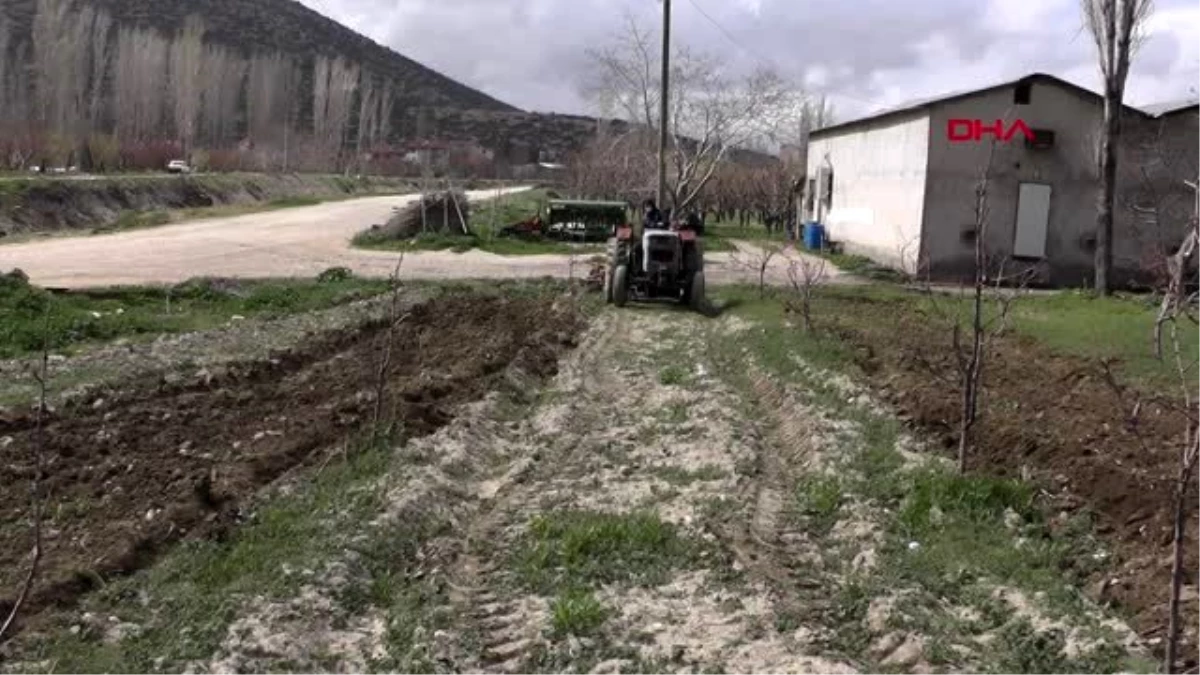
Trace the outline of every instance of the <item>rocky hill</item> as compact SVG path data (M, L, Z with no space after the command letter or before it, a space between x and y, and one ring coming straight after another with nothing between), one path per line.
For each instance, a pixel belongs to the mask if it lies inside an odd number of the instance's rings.
M516 108L433 70L354 31L294 0L85 0L89 5L106 10L118 26L151 27L168 34L179 31L188 15L198 15L204 20L207 30L207 39L234 48L246 57L271 50L303 59L317 54L342 56L372 71L394 77L405 85L405 100L397 102L463 109L512 111ZM0 11L14 21L14 35L30 35L38 0L2 0Z

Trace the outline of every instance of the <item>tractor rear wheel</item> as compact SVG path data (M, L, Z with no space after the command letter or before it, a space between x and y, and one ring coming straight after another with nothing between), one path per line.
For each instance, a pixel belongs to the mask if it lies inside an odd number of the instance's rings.
M689 287L687 300L689 307L696 311L704 312L706 304L705 289L705 279L703 271L698 271L693 274Z
M618 307L623 307L627 303L628 295L628 266L624 264L620 264L614 269L612 277L611 291L613 304Z

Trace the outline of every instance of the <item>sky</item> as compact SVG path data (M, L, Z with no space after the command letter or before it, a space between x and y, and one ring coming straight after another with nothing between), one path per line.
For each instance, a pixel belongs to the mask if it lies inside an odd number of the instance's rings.
M842 119L913 99L1000 82L1034 71L1048 73L1097 91L1100 83L1094 44L1083 26L1078 0L673 0L672 41L718 55L728 69L749 71L758 65L769 65L810 93L827 95ZM589 69L587 48L603 45L621 30L626 15L655 30L661 23L661 0L301 0L304 4L429 67L523 109L547 112L593 114L597 111L581 90ZM1126 102L1135 106L1196 96L1200 72L1200 4L1195 0L1155 0L1155 11L1147 27L1147 39L1135 57L1127 87Z

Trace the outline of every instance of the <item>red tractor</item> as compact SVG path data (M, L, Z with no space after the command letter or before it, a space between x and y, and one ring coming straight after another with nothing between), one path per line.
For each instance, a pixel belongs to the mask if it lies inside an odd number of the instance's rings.
M605 282L605 299L617 306L624 306L629 299L666 299L685 303L697 311L703 311L705 307L705 286L703 249L699 233L693 223L677 221L665 229L646 228L638 238L631 225L617 227L616 235L609 243L609 264Z

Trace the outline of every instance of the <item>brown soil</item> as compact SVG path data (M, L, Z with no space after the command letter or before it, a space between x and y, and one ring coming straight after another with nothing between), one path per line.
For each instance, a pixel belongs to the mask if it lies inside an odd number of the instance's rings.
M188 382L148 381L55 411L44 427L46 474L49 510L43 529L45 539L41 578L23 614L70 602L111 575L126 573L148 564L167 545L184 537L213 536L236 524L254 493L289 470L314 460L358 433L371 418L384 327L377 324L327 336L265 362L243 364L214 373L200 372ZM572 344L580 321L543 298L462 294L414 306L395 332L386 400L408 437L430 433L451 420L457 404L476 399L497 385L511 362L536 375L552 375L559 352ZM10 437L0 473L0 590L0 615L6 614L26 568L30 543L27 487L34 470L30 451L37 437L32 416L0 420L0 439Z
M1139 441L1127 424L1116 394L1106 382L1100 364L1054 353L1029 338L1008 334L997 341L986 363L984 415L976 427L977 446L969 460L969 469L1007 477L1029 472L1045 487L1051 525L1062 525L1062 515L1085 509L1094 516L1098 533L1114 553L1113 566L1098 572L1080 560L1075 572L1087 579L1091 593L1101 601L1115 601L1131 612L1135 627L1160 650L1165 633L1171 561L1171 532L1174 484L1185 425L1181 417L1155 405L1142 406ZM914 313L896 317L899 324L878 332L859 325L844 334L859 347L863 367L888 391L891 402L918 426L941 437L948 450L956 448L960 400L948 331L939 331L929 317ZM1181 654L1191 668L1196 664L1197 584L1197 517L1193 509L1187 533L1184 642ZM1196 504L1194 482L1189 503Z

